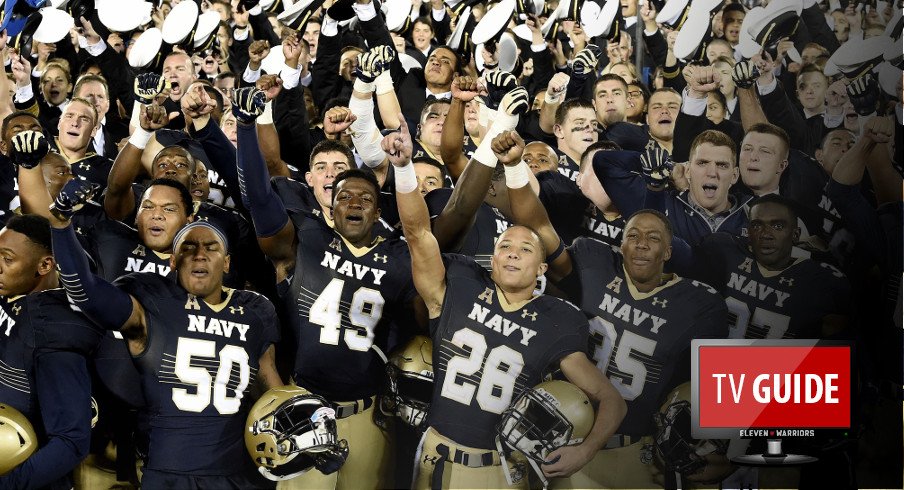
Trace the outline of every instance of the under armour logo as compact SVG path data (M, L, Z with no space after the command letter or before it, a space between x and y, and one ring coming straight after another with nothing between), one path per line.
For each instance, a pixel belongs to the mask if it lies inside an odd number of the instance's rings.
M779 280L779 284L788 286L789 287L793 287L794 283L794 278L790 277L780 277Z
M521 318L526 318L530 317L532 321L536 321L537 313L535 312L528 313L527 309L523 309L522 312Z
M85 171L90 171L91 166L90 164L80 163L79 165L80 169L84 170Z
M237 313L241 315L244 314L243 307L244 306L233 307L235 306L231 306L229 307L230 313L235 314Z
M374 261L379 261L385 264L385 262L386 264L388 259L387 255L382 255L375 253L374 252L373 257Z
M342 249L341 243L338 238L334 238L330 245L329 244L329 248L332 248L338 251L341 251Z
M428 455L424 455L423 462L426 463L433 465L436 465L440 457Z
M657 306L661 306L662 308L666 308L667 304L667 300L665 299L660 300L658 297L654 297L652 303L652 305Z
M195 221L202 221L207 222L209 221L207 216L200 216L196 215L195 217Z
M21 310L21 306L17 304L12 307L12 310L15 315L17 315L19 314Z

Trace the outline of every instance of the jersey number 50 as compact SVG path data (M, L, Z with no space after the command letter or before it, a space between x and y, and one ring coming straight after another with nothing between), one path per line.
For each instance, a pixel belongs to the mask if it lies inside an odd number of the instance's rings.
M248 353L241 347L230 345L225 346L216 354L216 343L212 341L179 337L174 372L182 383L195 386L195 393L190 393L186 388L172 388L172 400L180 410L191 412L202 412L211 402L220 414L226 415L235 413L239 410L243 394L249 383L250 374ZM228 397L227 386L231 376L233 365L238 366L239 378L234 397ZM213 379L206 366L216 362L219 357L216 375ZM195 367L191 365L192 358L197 359Z
M466 405L470 405L476 391L476 397L481 409L488 412L500 414L510 405L514 390L515 382L524 365L522 353L502 344L488 351L485 336L470 329L466 328L456 331L450 342L461 349L470 348L468 357L458 356L451 358L448 363L441 393L442 396ZM471 379L476 379L479 383L473 383L463 380L461 384L456 383L456 379L459 375Z

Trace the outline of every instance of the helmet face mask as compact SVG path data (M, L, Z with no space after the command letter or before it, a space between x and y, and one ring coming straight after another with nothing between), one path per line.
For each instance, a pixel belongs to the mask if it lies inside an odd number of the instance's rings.
M725 455L728 445L725 440L695 439L691 436L691 406L689 401L690 393L689 383L685 383L674 390L669 396L659 412L653 414L655 424L657 428L654 441L658 461L671 471L679 473L701 483L707 483L715 474L720 481L726 475L706 471L710 463L708 456L716 454Z
M334 409L322 398L295 387L283 387L270 390L253 406L248 419L248 429L245 435L246 447L265 478L276 481L290 479L315 467L325 474L337 471L344 463L348 450L346 440L338 440Z
M544 463L548 454L559 447L572 443L578 443L583 439L572 442L571 438L574 427L552 402L535 389L530 389L525 391L521 398L504 412L500 424L500 434L505 445L521 452L538 463Z
M432 340L423 336L417 336L393 353L386 367L386 390L380 401L380 411L385 415L399 418L406 424L417 429L425 429L427 425L427 417L433 394Z

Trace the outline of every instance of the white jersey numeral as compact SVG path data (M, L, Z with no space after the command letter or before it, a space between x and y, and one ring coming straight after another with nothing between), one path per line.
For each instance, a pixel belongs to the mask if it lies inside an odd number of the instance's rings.
M366 351L370 349L373 343L375 329L381 318L385 301L380 292L372 288L361 287L354 293L351 303L347 305L348 319L353 328L346 328L342 336L342 312L339 307L344 306L341 301L345 281L334 278L324 289L310 308L309 320L313 323L321 326L320 343L330 345L338 345L341 336L349 349L357 351Z
M220 414L228 415L238 412L244 392L250 381L249 355L243 348L227 344L216 354L216 343L212 341L179 337L178 341L174 373L182 383L195 386L193 394L186 388L172 388L172 400L180 410L191 412L202 412L211 402ZM192 358L204 360L211 359L218 363L215 378L205 367L191 365ZM234 390L235 396L228 396L227 384L234 366L238 366L239 378L238 383ZM208 360L204 365L210 365Z
M500 415L510 405L514 392L515 382L524 366L522 353L502 344L488 351L485 336L470 329L466 328L456 332L451 339L451 343L464 350L470 349L469 357L457 356L449 360L441 394L441 396L469 406L476 393L476 398L482 410ZM456 378L460 375L466 377L476 376L482 367L482 372L477 383L462 380L461 384L456 383Z

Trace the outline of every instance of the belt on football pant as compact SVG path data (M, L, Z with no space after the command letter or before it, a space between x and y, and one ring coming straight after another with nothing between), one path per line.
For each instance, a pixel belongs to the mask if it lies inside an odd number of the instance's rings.
M642 439L639 437L620 434L615 434L610 437L603 448L604 449L611 449L625 447L635 443Z
M370 408L374 403L374 397L369 397L364 399L347 402L331 402L332 406L336 412L336 419L342 419L364 411Z
M473 452L465 451L456 448L454 449L445 444L440 443L436 445L436 451L443 456L446 461L474 468L479 468L491 466L499 466L501 462L498 452L494 451L478 452Z

